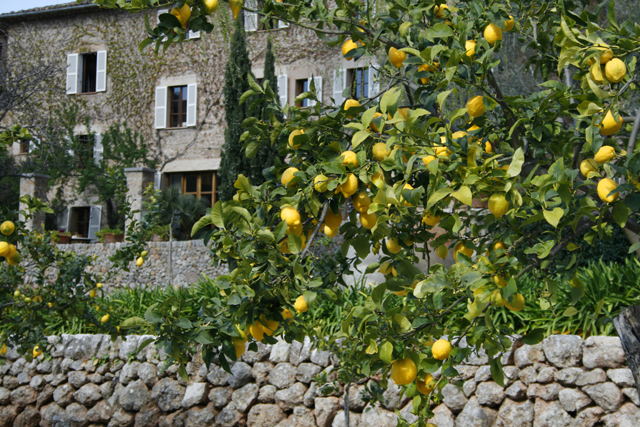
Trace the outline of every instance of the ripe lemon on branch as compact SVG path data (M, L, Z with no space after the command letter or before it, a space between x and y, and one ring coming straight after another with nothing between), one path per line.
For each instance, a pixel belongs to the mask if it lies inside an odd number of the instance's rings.
M391 377L395 383L395 384L400 386L409 384L413 382L417 374L417 369L415 363L409 358L397 360L393 363L391 371Z
M488 207L491 213L497 218L503 216L509 209L509 203L506 199L505 195L502 193L493 193L489 199L488 203Z
M191 10L188 4L185 3L181 8L172 8L170 12L173 15L178 19L180 23L183 28L186 28L187 24L188 21L191 16Z
M401 67L406 58L406 53L402 51L398 50L394 47L391 47L388 54L390 62L397 68Z
M485 107L483 101L483 96L475 96L468 101L466 105L467 111L470 116L474 117L478 117L482 116L485 112ZM464 136L463 134L459 137Z
M607 114L603 120L600 126L600 130L599 131L601 135L606 136L612 135L619 131L623 124L623 120L622 116L618 115L618 123L614 118L610 109Z
M243 6L243 0L229 0L229 4L234 16L234 19L237 19L239 13Z

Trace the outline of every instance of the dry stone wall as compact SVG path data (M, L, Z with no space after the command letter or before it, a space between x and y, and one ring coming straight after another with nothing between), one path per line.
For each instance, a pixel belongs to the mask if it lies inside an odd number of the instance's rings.
M313 377L326 370L330 376L336 360L330 353L313 349L310 342L288 344L281 340L274 346L259 344L257 352L248 351L231 368L231 375L213 363L208 370L201 360L195 360L187 366L190 382L183 381L173 367L161 372L164 356L152 346L146 348L134 359L131 354L146 337L130 336L112 343L107 335L65 335L49 338L52 359L41 357L29 363L12 350L7 353L8 362L0 368L0 427L11 426L138 426L188 427L217 426L276 427L345 427L342 395L343 389L330 396L320 395ZM507 380L504 388L492 381L487 358L482 354L471 356L465 365L459 367L459 380L442 388L443 402L432 409L436 416L431 421L439 427L545 427L573 426L635 427L640 425L640 407L631 372L626 367L619 339L615 337L593 337L583 340L578 336L552 336L536 346L524 345L502 356ZM350 427L396 426L395 408L409 421L415 421L410 400L400 396L400 389L392 383L384 394L384 403L373 405L364 402L360 393L365 384L351 386L348 400Z
M188 286L196 283L202 274L214 278L229 271L226 266L212 267L208 248L204 245L203 240L184 241L172 242L172 269L173 279L172 284L178 286ZM106 290L116 287L137 286L153 287L158 286L165 287L170 283L169 276L169 242L147 242L147 247L148 254L142 267L137 267L132 261L130 272L122 272L111 280L103 282ZM74 244L58 245L59 250L72 251L80 255L97 256L90 271L100 274L104 274L111 270L112 264L109 259L124 243L98 243L94 244Z

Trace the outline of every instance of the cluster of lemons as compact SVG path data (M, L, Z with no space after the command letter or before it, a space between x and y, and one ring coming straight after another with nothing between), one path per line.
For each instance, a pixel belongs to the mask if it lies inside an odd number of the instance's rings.
M13 266L17 266L21 261L21 255L14 244L10 243L6 241L0 241L0 257L4 257L8 264ZM11 221L4 221L0 226L0 233L5 236L10 236L14 233L16 228L14 223Z
M613 83L618 83L623 80L627 72L625 63L621 59L614 57L613 51L605 44L600 43L595 46L596 51L602 51L602 52L598 61L592 57L587 60L587 64L590 66L589 73L592 80L599 84L603 84L608 82Z
M257 341L262 341L265 334L271 336L275 333L279 326L279 322L275 320L269 319L263 314L243 331L239 324L235 326L240 337L233 337L232 342L236 351L236 357L238 358L244 354L248 337L251 336ZM299 314L306 312L308 309L306 302L303 296L301 294L296 301L294 307ZM286 323L290 323L295 315L287 308L284 308L281 314L282 317Z
M136 264L139 268L140 267L144 264L145 257L148 255L148 251L145 251L141 252L136 260Z

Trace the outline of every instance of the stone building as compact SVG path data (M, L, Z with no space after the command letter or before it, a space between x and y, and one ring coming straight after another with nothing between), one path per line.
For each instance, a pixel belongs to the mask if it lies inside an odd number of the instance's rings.
M128 172L129 176L138 175L132 182L153 182L157 188L176 187L183 193L193 194L214 204L225 128L223 98L224 74L228 56L233 17L227 7L221 6L214 16L212 33L190 32L187 40L155 56L151 46L139 51L138 44L146 38L145 15L153 23L164 10L160 9L136 13L102 9L86 0L80 3L71 3L4 14L0 16L1 42L5 52L19 57L13 59L26 64L39 58L45 58L58 64L60 72L50 76L45 89L34 94L31 104L36 105L40 115L54 117L53 112L63 106L78 106L79 115L89 117L90 129L83 125L75 127L74 134L80 136L95 133L95 138L86 138L86 143L93 145L93 153L79 161L99 159L102 154L101 134L113 124L125 122L144 137L150 153L158 162L157 171L138 169ZM350 86L353 97L368 96L378 91L376 71L369 60L347 61L341 56L340 47L330 48L311 31L279 22L266 25L254 14L247 13L243 16L253 74L258 79L262 79L267 37L272 39L276 60L277 88L281 104L293 103L296 95L307 90L312 77L324 104L342 103L345 88ZM68 204L57 217L57 228L76 233L86 240L94 241L96 232L107 225L96 195L77 194L69 184L62 187ZM6 123L31 123L26 112L7 115ZM28 144L14 144L13 154L19 161L29 152ZM50 199L58 188L49 188ZM130 189L132 194L140 194L139 189Z

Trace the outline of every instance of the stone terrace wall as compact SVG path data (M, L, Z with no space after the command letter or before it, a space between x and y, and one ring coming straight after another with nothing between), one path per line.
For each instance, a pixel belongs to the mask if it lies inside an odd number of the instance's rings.
M184 382L173 367L160 374L159 366L164 358L153 346L147 347L132 363L126 363L128 356L145 337L133 336L111 343L108 336L90 335L50 337L52 360L39 358L29 364L12 350L7 353L8 363L0 368L0 426L131 426L196 427L209 426L284 427L344 426L343 402L339 395L325 397L318 395L313 377L324 370L331 371L334 360L330 353L313 350L309 342L288 344L282 341L272 347L260 344L258 352L246 352L241 360L232 365L232 376L213 364L209 370L198 360L188 365L189 382ZM460 376L459 387L449 384L443 388L444 402L434 408L435 418L431 421L439 427L489 427L493 426L542 427L582 426L640 427L640 411L631 373L624 365L624 355L617 337L591 337L584 341L576 336L553 336L536 346L525 345L503 356L506 375L511 378L504 389L492 381L486 355L473 355L467 364L459 367ZM392 384L384 394L385 402L382 406L365 404L358 393L365 385L352 386L349 393L350 425L356 427L383 427L396 425L395 407L410 421L416 420L410 413L411 405L407 398L399 398L399 388Z
M192 240L172 242L173 276L173 285L187 286L197 282L202 272L212 278L216 277L227 272L226 266L216 268L212 267L208 247L204 246L203 240ZM169 264L168 260L169 248L169 242L147 242L148 254L142 267L137 267L133 261L129 273L125 272L117 276L110 282L104 282L106 289L130 285L157 286L166 286L169 282ZM80 255L98 256L93 268L95 273L105 274L113 264L108 260L123 243L96 243L94 244L73 244L57 245L61 250L73 251Z

